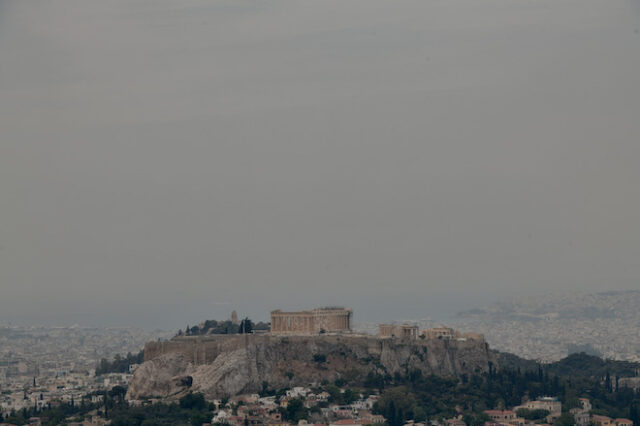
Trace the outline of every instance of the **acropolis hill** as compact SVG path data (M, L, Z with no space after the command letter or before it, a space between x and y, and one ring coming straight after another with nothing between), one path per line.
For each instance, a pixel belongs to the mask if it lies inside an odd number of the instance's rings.
M177 337L165 342L148 342L145 347L145 361L136 371L129 387L128 398L133 399L178 397L189 391L201 392L210 398L260 391L265 385L272 389L307 385L325 380L332 381L341 378L352 384L362 383L369 373L394 375L418 370L427 375L453 376L489 370L490 363L497 364L493 354L482 338L446 338L429 336L419 337L382 337L351 333L348 327L343 330L323 331L316 334L290 332L283 334L277 328L275 333L216 335Z

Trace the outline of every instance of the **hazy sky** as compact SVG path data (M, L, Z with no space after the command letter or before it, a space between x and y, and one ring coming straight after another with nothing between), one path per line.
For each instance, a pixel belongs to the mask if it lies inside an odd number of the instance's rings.
M223 318L233 309L264 320L269 310L306 308L326 304L351 306L358 321L437 317L506 295L540 292L640 288L640 1L582 0L205 0L0 0L0 321L180 327L207 318Z

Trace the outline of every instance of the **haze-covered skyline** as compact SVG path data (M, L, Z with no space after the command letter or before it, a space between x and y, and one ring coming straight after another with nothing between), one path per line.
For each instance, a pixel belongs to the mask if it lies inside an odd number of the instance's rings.
M173 328L207 318L223 318L233 309L261 320L274 308L293 309L336 304L353 307L357 320L438 317L493 301L502 295L640 288L640 166L640 7L638 2L465 0L388 2L379 0L277 1L93 1L27 2L0 0L0 321L55 322Z

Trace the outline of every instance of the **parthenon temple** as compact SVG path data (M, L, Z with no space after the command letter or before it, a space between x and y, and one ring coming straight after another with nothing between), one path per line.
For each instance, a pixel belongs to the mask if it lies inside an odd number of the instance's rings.
M347 332L351 330L351 317L352 313L351 309L339 307L329 307L310 310L294 312L284 312L280 310L271 311L271 334L295 334L308 335L325 333Z

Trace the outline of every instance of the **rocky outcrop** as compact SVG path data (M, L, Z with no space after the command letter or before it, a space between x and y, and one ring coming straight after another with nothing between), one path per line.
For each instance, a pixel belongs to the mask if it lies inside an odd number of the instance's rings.
M266 335L225 335L175 338L167 342L150 342L145 347L145 362L136 370L128 391L128 399L163 398L178 397L189 391L203 392L208 399L250 392L258 392L265 386L272 389L305 385L324 380L333 381L340 378L353 383L362 382L370 372L381 374L405 374L419 369L423 374L447 376L486 371L495 361L484 340L471 339L449 340L428 339L424 340L382 339L373 336L353 335L278 336Z

